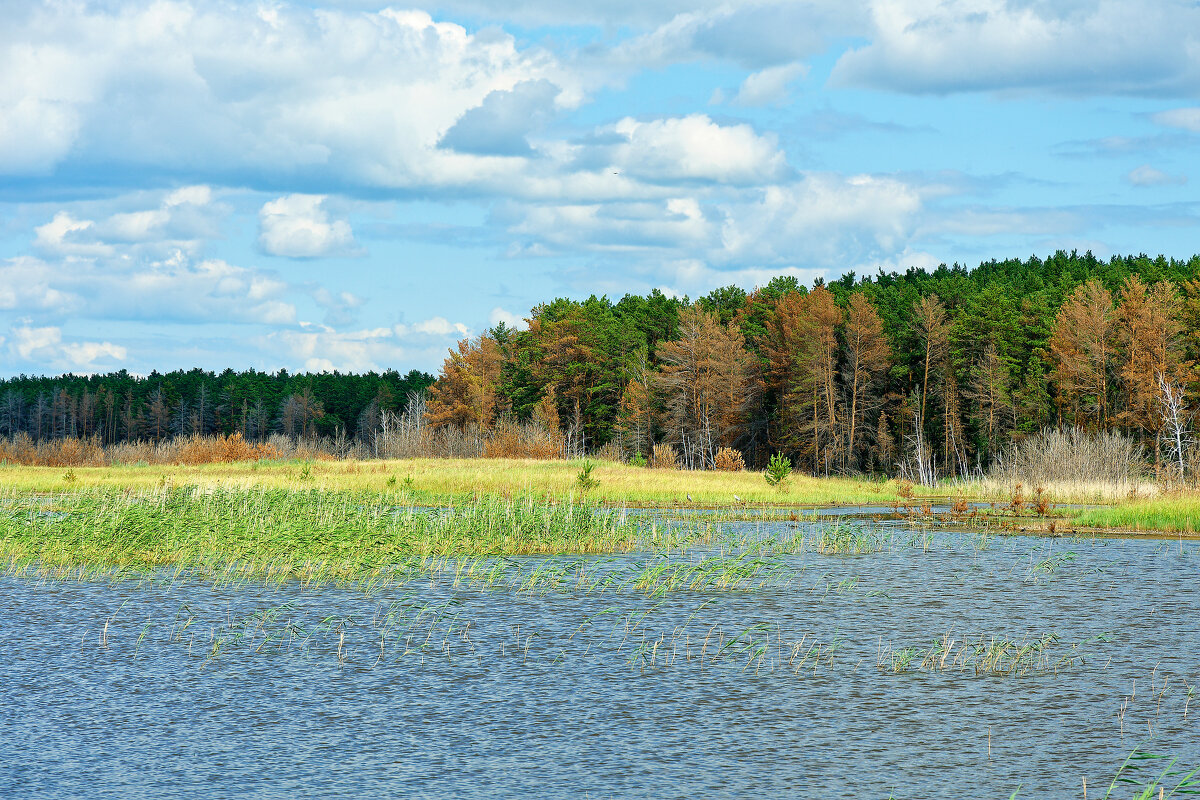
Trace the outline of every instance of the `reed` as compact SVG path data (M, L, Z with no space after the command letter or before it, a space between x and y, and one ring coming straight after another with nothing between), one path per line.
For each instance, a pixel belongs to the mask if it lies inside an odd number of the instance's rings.
M16 502L11 496L0 518L0 557L14 565L36 563L43 567L93 565L147 569L169 565L199 568L211 573L280 574L307 580L364 576L415 558L450 555L621 552L639 542L639 528L626 515L585 502L544 503L528 496L509 500L482 498L442 509L420 509L379 502L377 495L311 490L270 490L236 491L224 489L164 488L134 493L92 490Z

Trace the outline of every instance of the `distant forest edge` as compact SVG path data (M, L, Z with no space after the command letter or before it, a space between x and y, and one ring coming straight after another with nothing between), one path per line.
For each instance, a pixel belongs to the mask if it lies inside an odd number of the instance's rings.
M775 452L814 474L900 472L920 477L980 474L1011 444L1049 426L1118 433L1137 443L1157 470L1195 458L1190 424L1200 404L1200 255L1186 261L1141 255L1098 259L1090 253L1059 252L1049 258L984 262L971 271L960 265L844 277L807 288L780 276L751 292L725 286L695 301L663 295L554 300L532 309L527 331L500 325L451 349L437 379L418 371L360 375L190 371L137 377L122 373L84 377L21 377L0 381L0 435L35 442L92 437L102 445L196 435L239 434L247 440L337 438L341 452L362 455L498 455L557 457L590 454L699 469L720 466L719 451L759 467Z

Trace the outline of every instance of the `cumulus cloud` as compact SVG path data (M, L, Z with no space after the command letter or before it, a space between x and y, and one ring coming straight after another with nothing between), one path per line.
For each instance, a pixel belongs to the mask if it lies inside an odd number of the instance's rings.
M303 322L297 328L271 332L257 339L257 344L287 364L299 365L303 370L316 372L338 370L346 372L378 371L414 363L435 363L453 341L468 334L465 326L437 317L409 326L402 325L352 330L338 330L332 327Z
M35 327L27 320L10 329L11 341L8 347L10 356L20 361L51 365L55 369L77 372L87 372L98 366L113 368L128 357L126 348L106 341L102 342L77 340L64 341L61 328L54 326ZM5 337L0 337L0 343L5 342Z
M754 69L786 64L822 52L830 38L862 28L863 22L856 4L796 0L756 2L724 2L709 8L693 6L676 14L650 31L634 38L615 49L615 60L653 66L699 59L724 60Z
M117 211L100 215L95 219L77 218L72 210L59 210L52 220L35 228L34 246L41 254L53 256L113 257L123 245L139 245L138 252L156 251L160 253L181 249L194 251L199 249L202 239L216 235L219 220L228 213L228 208L213 201L212 190L206 185L184 187L165 193L140 193L127 198L118 198L110 204L119 208L136 204L135 210ZM154 207L145 208L146 203L152 203ZM96 206L84 203L81 207Z
M439 146L465 153L502 156L527 156L533 153L526 137L549 113L559 89L549 81L544 80L520 82L510 90L498 90L487 95L481 105L466 111L442 137Z
M1143 164L1130 171L1126 176L1126 181L1135 186L1142 187L1172 185L1181 185L1187 182L1186 176L1174 176L1157 169L1147 164Z
M722 231L722 258L729 260L755 260L768 263L799 262L833 267L890 256L908 243L918 214L923 207L919 188L893 177L867 175L845 176L829 173L808 173L801 181L765 188L757 198L729 205Z
M55 261L24 257L0 261L0 284L10 288L0 290L0 308L41 308L58 316L93 319L186 322L245 322L267 324L288 324L296 321L296 307L284 298L290 287L267 272L233 265L219 259L194 259L179 250L162 260L129 264L122 261L73 258Z
M578 103L584 88L551 54L537 47L521 48L513 37L492 27L474 34L457 24L434 21L426 12L389 9L368 13L278 5L204 4L175 0L149 4L31 5L7 16L0 38L0 74L7 76L0 91L0 171L10 174L50 171L68 160L78 164L124 164L167 175L184 175L211 163L248 178L290 178L303 169L308 179L370 186L457 185L488 168L436 147L438 141L468 110L479 107L491 93L550 78L563 89L562 103Z
M43 310L63 315L83 306L83 298L72 289L58 282L61 276L44 261L30 257L19 257L0 261L0 311L25 310Z
M293 194L264 203L259 213L259 247L268 254L296 258L310 258L355 255L361 254L348 222L344 220L332 220L325 206L326 196Z
M659 201L645 202L542 205L523 208L520 222L512 227L512 232L521 236L533 236L562 250L584 248L624 251L643 248L702 247L713 240L720 225L710 219L695 198L680 197ZM528 255L535 247L531 245L519 254Z
M463 323L451 323L445 317L436 316L429 319L408 326L408 332L437 336L446 336L450 335L465 336L469 335L469 330Z
M793 63L768 68L751 74L743 82L731 101L732 105L748 107L769 105L781 103L787 99L789 84L808 73L808 66L797 63Z
M1035 88L1059 91L1145 94L1168 93L1194 94L1200 90L1200 64L1194 56L1200 46L1200 7L1184 0L1139 4L1108 0L1097 3L1044 2L1032 3L1001 0L874 0L871 4L871 23L864 33L867 43L840 56L830 77L833 85L851 85L918 93Z
M759 134L748 124L720 125L703 113L681 117L640 121L627 117L601 132L610 136L612 144L598 146L606 154L612 169L634 179L651 182L705 181L730 184L752 184L773 180L786 172L786 162L773 134Z
M113 251L110 246L97 242L94 237L94 223L89 220L76 220L69 212L59 211L51 221L36 227L34 245L38 250L63 255L97 256L110 255Z

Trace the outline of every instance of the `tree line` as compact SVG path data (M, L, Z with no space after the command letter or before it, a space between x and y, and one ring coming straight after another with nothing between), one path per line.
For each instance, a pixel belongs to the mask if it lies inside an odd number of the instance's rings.
M0 381L0 436L27 436L35 442L72 438L95 439L105 445L136 441L159 441L176 436L241 435L249 441L261 441L275 433L297 438L365 435L378 428L383 413L400 413L412 392L421 393L435 380L431 375L413 370L404 375L391 370L380 373L352 374L338 373L298 374L226 370L220 373L194 369L135 376L124 370L103 375L43 377L19 376Z
M923 471L938 475L968 475L983 471L1014 441L1050 425L1123 432L1144 445L1158 466L1161 456L1183 463L1191 416L1200 404L1200 255L1184 261L1143 255L1097 259L1092 253L1059 252L1050 257L986 262L971 270L959 264L858 277L852 273L808 288L784 276L750 292L729 285L694 301L653 292L645 297L558 299L533 308L524 331L500 325L452 349L428 395L426 419L430 426L486 430L510 420L534 423L562 436L566 455L583 454L607 445L631 459L647 458L656 445L669 445L690 468L711 468L720 449L735 448L760 467L775 452L816 473Z

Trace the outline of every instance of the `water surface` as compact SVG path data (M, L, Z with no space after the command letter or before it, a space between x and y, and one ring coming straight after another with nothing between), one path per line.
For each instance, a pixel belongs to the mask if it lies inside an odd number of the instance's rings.
M744 556L759 571L734 586L652 592L635 587L631 575L730 555L721 542L668 557L652 552L594 559L513 559L491 586L442 573L369 587L227 584L188 579L59 581L10 576L0 579L0 651L5 657L0 709L0 786L20 797L711 797L997 797L1062 798L1102 795L1117 766L1136 745L1200 765L1200 697L1187 692L1200 681L1200 547L1184 542L1051 539L917 531L881 522L881 550L860 555L820 555L811 546ZM906 647L924 652L946 641L1045 643L1038 655L1008 674L977 674L976 667L892 671ZM829 521L731 525L732 533L779 537L817 533ZM516 588L539 568L549 578Z

